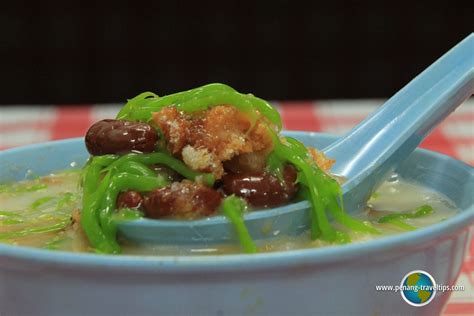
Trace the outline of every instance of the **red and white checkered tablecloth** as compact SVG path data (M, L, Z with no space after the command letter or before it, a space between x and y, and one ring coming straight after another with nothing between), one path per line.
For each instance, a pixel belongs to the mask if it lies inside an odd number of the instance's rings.
M79 105L56 106L52 105L34 106L0 106L0 150L27 144L74 137L83 136L88 128L93 122L105 118L113 118L121 106L117 104L87 104ZM274 102L282 115L285 129L292 130L319 131L341 135L350 129L378 107L384 100L372 100L365 100L299 101L295 102ZM440 125L432 133L422 144L421 147L440 152L456 158L474 166L474 97L465 102ZM444 312L445 315L474 315L474 240L469 247L468 254L461 271L457 284L464 286L465 290L453 292Z

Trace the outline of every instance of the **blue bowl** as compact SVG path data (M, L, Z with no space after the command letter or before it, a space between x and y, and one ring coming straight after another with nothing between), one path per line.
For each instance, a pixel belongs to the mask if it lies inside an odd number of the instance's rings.
M223 315L246 314L252 315L379 314L439 314L449 298L450 292L437 292L433 301L422 307L414 307L405 303L399 292L375 290L377 285L398 285L407 273L414 270L423 270L432 275L438 284L453 285L457 279L470 238L469 230L474 222L473 194L474 190L474 172L472 167L446 156L424 150L416 150L400 168L399 172L404 178L415 181L444 194L456 203L462 212L438 224L410 232L361 243L330 247L250 255L200 256L187 257L173 256L144 257L140 256L115 256L51 251L0 244L0 313L46 315L85 314ZM0 182L23 179L28 169L40 175L72 167L70 162L76 162L79 167L85 162L87 155L82 139L72 139L17 148L0 152ZM331 136L315 133L289 132L293 136L309 145L322 148L336 139Z

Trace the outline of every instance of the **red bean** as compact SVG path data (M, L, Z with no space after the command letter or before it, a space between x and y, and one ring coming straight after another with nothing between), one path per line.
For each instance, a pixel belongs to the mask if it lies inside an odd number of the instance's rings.
M295 183L297 176L296 169L291 165L287 165L284 170L282 183L276 176L266 172L252 172L228 174L222 178L224 192L229 195L233 194L245 198L250 205L256 207L276 207L288 203L295 195L297 191L297 186Z
M143 200L142 195L138 192L130 190L130 191L121 192L118 197L117 200L117 207L118 209L123 208L140 208L141 205Z
M115 154L124 154L134 151L148 153L154 151L156 143L158 139L158 135L155 129L150 125L146 123L121 120L106 119L95 123L89 129L86 134L85 140L86 146L90 154L94 155Z
M145 212L146 217L153 218L159 218L173 214L173 206L176 200L176 196L170 193L169 189L165 188L161 188L150 192L145 198L143 204Z
M182 182L175 182L169 186L151 191L144 199L143 204L146 216L152 218L159 218L167 216L184 217L191 217L206 216L212 214L220 204L222 197L220 193L213 189L184 179Z

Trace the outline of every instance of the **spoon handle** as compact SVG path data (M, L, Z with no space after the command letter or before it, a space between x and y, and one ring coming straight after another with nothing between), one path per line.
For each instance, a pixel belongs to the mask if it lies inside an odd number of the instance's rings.
M336 159L336 163L331 172L344 176L348 179L343 189L345 193L364 182L368 190L374 190L388 172L395 169L413 151L435 126L453 111L474 92L474 33L471 34L436 61L391 98L381 107L352 130L344 137L327 147L324 151L328 157Z

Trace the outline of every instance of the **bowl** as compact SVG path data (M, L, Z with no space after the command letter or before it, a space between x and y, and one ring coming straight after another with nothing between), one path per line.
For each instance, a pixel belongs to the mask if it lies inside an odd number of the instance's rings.
M473 193L474 189L474 172L472 167L446 156L433 152L417 149L398 170L402 176L442 193L455 202L461 211L455 216L437 224L414 231L365 242L331 247L249 255L197 256L190 257L170 256L145 257L141 256L118 256L52 251L0 244L0 313L46 315L82 314L225 315L291 315L348 314L373 315L378 314L427 315L440 314L451 293L438 291L430 303L422 307L409 306L401 297L400 292L375 290L378 285L398 285L406 274L414 270L423 270L432 275L437 284L452 285L456 282L470 238L469 230L474 221ZM0 182L23 179L28 170L41 175L83 164L88 155L82 138L31 145L0 152ZM334 136L315 133L287 132L286 134L302 140L305 144L321 148L336 140Z

